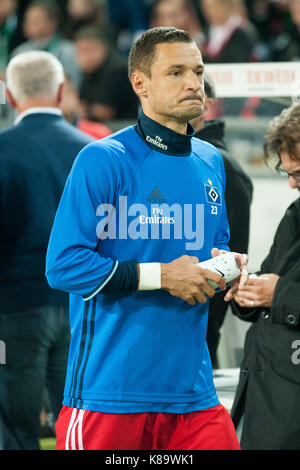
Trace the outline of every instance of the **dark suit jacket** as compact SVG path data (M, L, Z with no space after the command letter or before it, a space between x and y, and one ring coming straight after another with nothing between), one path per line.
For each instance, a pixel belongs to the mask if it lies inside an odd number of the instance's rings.
M80 150L93 139L77 130L74 126L68 124L62 116L41 113L26 116L20 123L0 132L0 314L25 312L41 306L52 305L67 305L68 299L66 294L50 289L45 277L45 259L48 241L58 204L68 175L74 160Z
M236 302L232 302L233 312L241 319L252 323L246 334L243 359L241 365L240 376L232 411L233 422L237 426L242 415L244 415L243 431L241 438L242 449L256 450L300 450L300 289L300 197L287 208L287 210L277 229L272 246L268 255L262 263L260 270L257 274L277 273L280 277L275 289L271 308L242 308Z

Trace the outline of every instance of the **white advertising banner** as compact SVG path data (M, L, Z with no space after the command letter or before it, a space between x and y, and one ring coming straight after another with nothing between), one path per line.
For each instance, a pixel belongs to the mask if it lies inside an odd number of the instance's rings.
M289 97L294 98L299 102L300 90L300 61L298 62L276 62L254 63L226 64L206 64L205 69L214 82L216 89L217 97L221 98L244 97Z

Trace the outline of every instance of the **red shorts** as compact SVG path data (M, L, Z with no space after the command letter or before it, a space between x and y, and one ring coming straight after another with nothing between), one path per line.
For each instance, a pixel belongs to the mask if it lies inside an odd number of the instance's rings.
M63 407L56 423L57 450L240 450L240 446L230 415L221 404L213 408L185 414L155 413L110 414L85 410Z

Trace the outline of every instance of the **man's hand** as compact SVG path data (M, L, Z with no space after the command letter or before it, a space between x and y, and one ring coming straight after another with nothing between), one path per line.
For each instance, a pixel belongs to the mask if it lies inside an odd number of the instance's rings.
M272 304L274 293L279 277L278 275L269 273L271 274L264 274L260 276L254 278L250 277L245 287L241 289L235 297L235 301L242 307L252 308L259 307L266 307L270 308Z
M231 286L223 300L229 301L235 297L239 291L239 290L244 288L248 281L249 277L248 270L247 271L248 256L245 254L240 254L235 252L231 252L235 255L235 257L237 264L240 268L241 274L238 278L228 284ZM211 252L213 258L227 252L223 250L220 250L214 247Z
M172 295L186 301L189 305L193 306L198 302L202 304L206 303L207 297L212 298L215 294L215 289L209 285L207 281L211 280L215 282L221 290L226 290L226 283L222 276L211 271L197 266L199 262L198 258L185 255L167 264L161 263L161 287L166 290Z

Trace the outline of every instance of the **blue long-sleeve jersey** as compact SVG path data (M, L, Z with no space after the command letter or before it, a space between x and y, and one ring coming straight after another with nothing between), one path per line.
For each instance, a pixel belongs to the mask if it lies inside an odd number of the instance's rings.
M63 405L111 413L145 412L150 411L184 413L212 407L219 403L213 383L211 363L206 343L208 303L192 306L162 290L105 294L100 292L113 276L120 262L130 260L168 263L184 254L198 257L199 261L210 259L212 247L228 250L229 232L224 198L225 176L222 158L214 147L189 135L181 136L143 116L137 127L131 126L109 137L88 145L78 156L67 181L57 212L48 247L46 273L49 284L54 288L69 292L71 339Z

